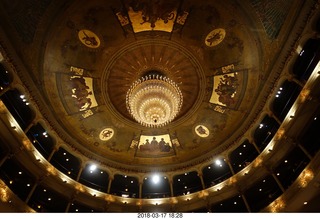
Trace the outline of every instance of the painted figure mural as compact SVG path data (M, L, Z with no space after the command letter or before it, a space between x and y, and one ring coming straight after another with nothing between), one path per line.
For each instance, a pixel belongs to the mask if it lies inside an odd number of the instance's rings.
M139 141L135 140L133 140L130 146L130 149L135 149L136 153L135 152L135 156L142 157L158 157L171 156L175 155L175 150L174 146L171 141L170 137L167 133L163 135L151 136L141 135Z

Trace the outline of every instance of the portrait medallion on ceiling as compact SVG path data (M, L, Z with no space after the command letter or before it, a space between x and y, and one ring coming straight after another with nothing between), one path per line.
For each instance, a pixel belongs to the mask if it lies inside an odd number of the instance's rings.
M226 31L224 29L220 28L212 30L206 37L205 40L205 45L209 47L213 47L216 46L221 43L224 39L226 35Z
M194 130L195 130L196 134L200 137L205 138L209 136L210 132L208 128L206 126L202 125L197 125Z
M109 140L113 137L114 133L114 130L111 128L106 128L102 130L99 135L100 140L104 141L108 141Z
M100 40L98 36L96 34L89 30L83 29L84 30L80 30L78 33L79 40L86 46L90 48L98 48L100 45Z

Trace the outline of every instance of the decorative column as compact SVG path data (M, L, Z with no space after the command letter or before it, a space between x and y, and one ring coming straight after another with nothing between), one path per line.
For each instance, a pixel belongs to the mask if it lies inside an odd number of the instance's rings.
M311 161L313 158L305 148L299 143L297 143L297 145L305 154Z
M25 203L28 203L37 186L38 186L38 185L37 181L33 186L27 197L25 201Z
M297 145L304 153L311 161L313 158L309 153L300 143L296 143L295 145Z
M143 181L142 183L139 179L139 197L141 200L142 196L142 189Z
M292 75L289 75L291 76L287 79L290 81L292 81L299 85L302 89L303 88L305 84L304 83L300 81Z
M202 172L198 172L198 175L201 181L203 191L206 187L203 179L203 173Z
M225 160L228 165L230 170L231 170L232 175L235 175L235 173L232 166L228 157L226 157Z
M70 200L67 205L66 210L65 208L65 213L68 213L71 205L74 201L76 196L78 193L78 191L75 191L72 196Z
M58 151L58 148L54 147L47 160L49 163L51 159L55 152Z
M301 149L307 157L311 160L313 159L313 158L307 150L299 143L293 138L288 136L285 136L285 139L290 142L292 143L292 145L300 147L298 148Z
M1 167L6 160L10 158L9 154L7 154L7 155L3 157L0 161L0 169Z
M1 90L0 91L0 96L1 96L9 90L11 89L9 85L8 87L6 87Z
M261 155L261 152L259 148L256 144L254 140L255 139L249 139L249 143L253 145L257 151L259 155L260 153Z
M43 180L48 176L46 175L42 175L42 176L38 178L38 179L33 186L27 197L25 201L25 203L28 203L34 192L37 186L43 182Z
M34 120L25 128L24 132L27 133L31 128L32 127L36 124L36 121Z
M211 207L208 200L207 200L206 204L207 210L210 214L212 212Z
M241 196L245 204L248 211L249 212L251 212L251 209L246 198L242 193Z
M170 176L169 181L170 189L170 193L171 197L174 197L173 185L173 181L172 176Z
M283 192L285 192L285 190L283 186L279 180L274 173L271 173L273 177L282 191Z
M72 203L73 202L68 202L67 206L65 210L65 213L68 213L71 205ZM71 199L71 201L72 201L72 200Z
M84 168L84 166L85 165L81 164L78 174L76 178L77 183L78 182L81 176L82 172Z
M266 166L265 167L267 170L273 177L280 188L282 192L285 192L285 190L283 186L279 180L274 173L273 170Z
M107 191L108 194L110 194L110 191L113 179L114 179L114 176L110 176L109 179Z
M280 126L282 123L276 115L271 111L267 114L272 118L275 119Z

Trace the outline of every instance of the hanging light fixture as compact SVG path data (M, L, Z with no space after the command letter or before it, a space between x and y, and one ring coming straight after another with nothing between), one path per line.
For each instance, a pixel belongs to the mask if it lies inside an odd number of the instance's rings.
M131 86L126 95L126 105L128 111L134 119L142 125L148 127L154 128L159 127L166 125L172 121L178 114L181 108L183 101L183 97L181 92L177 84L169 78L154 73L143 77L134 82Z

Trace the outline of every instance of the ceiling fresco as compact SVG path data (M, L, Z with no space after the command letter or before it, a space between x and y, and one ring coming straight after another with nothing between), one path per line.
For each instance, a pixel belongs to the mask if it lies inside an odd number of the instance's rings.
M49 211L146 212L150 210L216 212L283 212L292 209L306 209L317 194L319 174L317 176L319 140L317 136L319 111L317 99L319 78L316 70L319 66L319 0L302 1L272 0L102 0L1 0L0 15L2 22L0 26L0 108L1 112L0 155L2 187L12 191L4 202L9 208L20 205L13 198L18 197L29 207L38 212ZM51 190L62 197L50 196ZM317 203L312 201L313 209L318 209Z
M115 165L125 165L129 168L141 167L152 168L155 162L163 168L182 165L221 154L230 147L231 143L238 140L242 133L241 129L250 126L251 121L246 119L251 110L255 105L263 84L263 78L267 77L265 66L269 60L263 60L266 47L263 42L268 38L260 23L256 24L251 20L257 19L257 10L249 16L242 15L250 13L233 1L227 4L217 2L197 1L136 1L132 0L103 2L95 0L87 2L67 4L63 13L53 20L45 39L42 51L43 64L36 77L43 82L43 95L57 122L56 130L61 132L64 139L72 149L87 155ZM182 92L183 102L181 109L175 119L167 125L157 128L148 128L137 123L126 108L126 93L134 81L153 72L169 78L177 84ZM159 142L152 149L151 142L154 137ZM165 142L164 146L159 145L162 138ZM9 10L15 7L7 5ZM250 31L260 28L257 32ZM146 140L151 144L146 146Z

